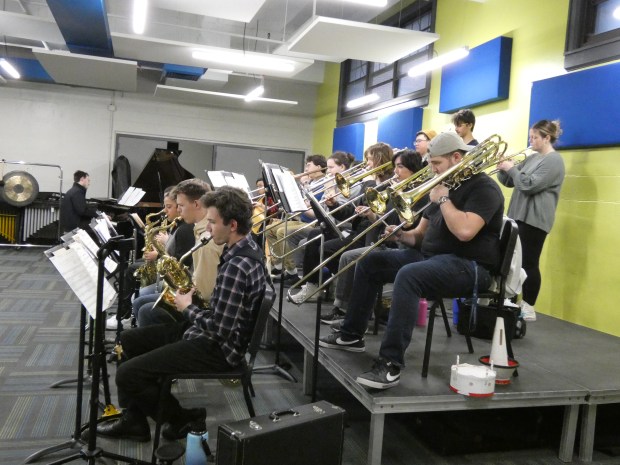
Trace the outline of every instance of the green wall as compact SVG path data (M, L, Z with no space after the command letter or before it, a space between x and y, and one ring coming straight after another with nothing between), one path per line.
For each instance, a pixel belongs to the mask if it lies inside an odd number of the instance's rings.
M313 144L313 152L328 156L332 153L333 131L336 125L338 97L340 78L340 64L328 63L325 69L325 79L323 84L319 88L315 116Z
M620 158L618 148L563 151L567 175L562 191L555 225L546 242L541 259L542 287L536 307L537 311L611 334L620 336L620 313L615 306L620 284L618 269L620 253L615 232L620 230ZM501 35L513 38L510 99L474 108L478 120L474 133L479 141L497 132L509 145L509 153L526 148L527 142L530 90L533 81L564 74L563 53L569 0L491 0L481 3L465 0L438 0L436 31L442 37L436 43L436 52L441 53L463 45L474 47ZM322 112L317 112L315 131L315 148L330 147L332 131L335 126L335 108L338 95L333 93L333 87L338 85L338 73L334 72L320 91ZM431 127L439 131L450 129L450 115L438 113L441 72L436 70L432 77L430 104L425 110L423 127ZM504 189L507 207L512 190ZM535 334L535 322L529 331ZM547 115L551 120L558 115ZM332 106L333 112L325 111Z

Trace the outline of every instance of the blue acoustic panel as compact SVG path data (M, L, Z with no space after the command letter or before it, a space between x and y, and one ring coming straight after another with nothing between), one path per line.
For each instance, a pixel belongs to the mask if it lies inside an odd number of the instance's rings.
M25 58L9 57L8 60L13 64L20 74L22 79L26 81L35 81L52 83L55 82L39 62L38 60L34 59ZM5 72L0 67L0 75L7 79L13 79Z
M378 119L378 132L377 141L389 144L394 148L404 149L405 148L414 148L414 144L415 134L420 131L422 126L423 110L420 108L412 108L383 116Z
M333 138L333 151L343 151L351 153L355 156L357 160L361 160L363 158L364 146L364 139L365 125L360 123L339 127L334 129Z
M440 102L440 112L451 113L463 108L475 107L487 103L507 99L509 95L510 74L511 64L512 38L499 37L470 50L470 54L464 59L444 67L442 71Z
M617 88L620 81L620 62L572 73L534 82L532 86L529 121L531 126L538 121L543 119L552 120L559 119L563 132L555 147L591 147L620 145L620 132L617 125L620 120L620 93Z

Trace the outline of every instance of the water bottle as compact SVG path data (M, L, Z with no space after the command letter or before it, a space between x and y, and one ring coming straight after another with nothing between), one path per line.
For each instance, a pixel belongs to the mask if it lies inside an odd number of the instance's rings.
M428 303L426 299L422 297L419 301L419 305L417 319L417 326L426 326L427 322L428 312Z
M453 324L456 325L458 324L459 311L459 307L458 298L454 298L452 304L452 305Z
M210 454L210 450L208 444L208 432L206 431L202 432L190 431L187 436L186 445L185 461L186 465L207 465L208 457Z

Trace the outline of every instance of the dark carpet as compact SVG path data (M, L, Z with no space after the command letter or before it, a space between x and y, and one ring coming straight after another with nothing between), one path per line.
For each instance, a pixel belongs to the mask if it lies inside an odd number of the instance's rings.
M77 372L79 316L80 304L40 249L2 249L0 253L0 464L13 465L22 463L31 453L71 440L75 421L76 383L53 389L48 386L60 380L74 378ZM540 409L513 415L488 415L483 418L465 412L459 416L402 414L386 422L383 465L426 464L448 465L465 464L537 465L560 465L557 455L557 438L544 435L546 423L557 421L558 412L551 409ZM248 417L241 389L223 386L218 381L182 380L173 387L185 406L207 406L211 448L218 447L215 441L218 425ZM324 371L319 374L319 397L347 409L343 463L349 465L366 464L369 428L369 413ZM253 402L258 416L311 402L302 392L301 382L293 383L276 376L262 374L252 377L257 396ZM150 460L151 445L124 441L99 440L97 444L105 450L145 460ZM284 360L291 363L291 373L301 380L302 351L293 340L284 335L283 344ZM608 465L620 464L620 458L596 450L593 464ZM36 463L48 463L76 451L64 450L40 458ZM274 356L273 351L265 350L259 354L259 365L272 363ZM113 403L115 401L114 364L108 364ZM308 438L300 438L298 447L308 443ZM85 397L83 418L87 418L87 401ZM87 384L83 392L87 397L91 391ZM478 434L471 434L472 428L478 428ZM580 463L575 455L574 463Z

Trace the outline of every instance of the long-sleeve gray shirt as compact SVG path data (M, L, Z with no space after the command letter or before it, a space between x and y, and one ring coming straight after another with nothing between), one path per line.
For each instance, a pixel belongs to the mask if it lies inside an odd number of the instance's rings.
M524 162L515 166L506 172L502 171L498 172L498 179L503 185L514 188L507 215L516 221L520 221L549 233L553 225L561 188L565 175L565 167L561 156L558 152L554 151L544 155L535 153L527 158Z

